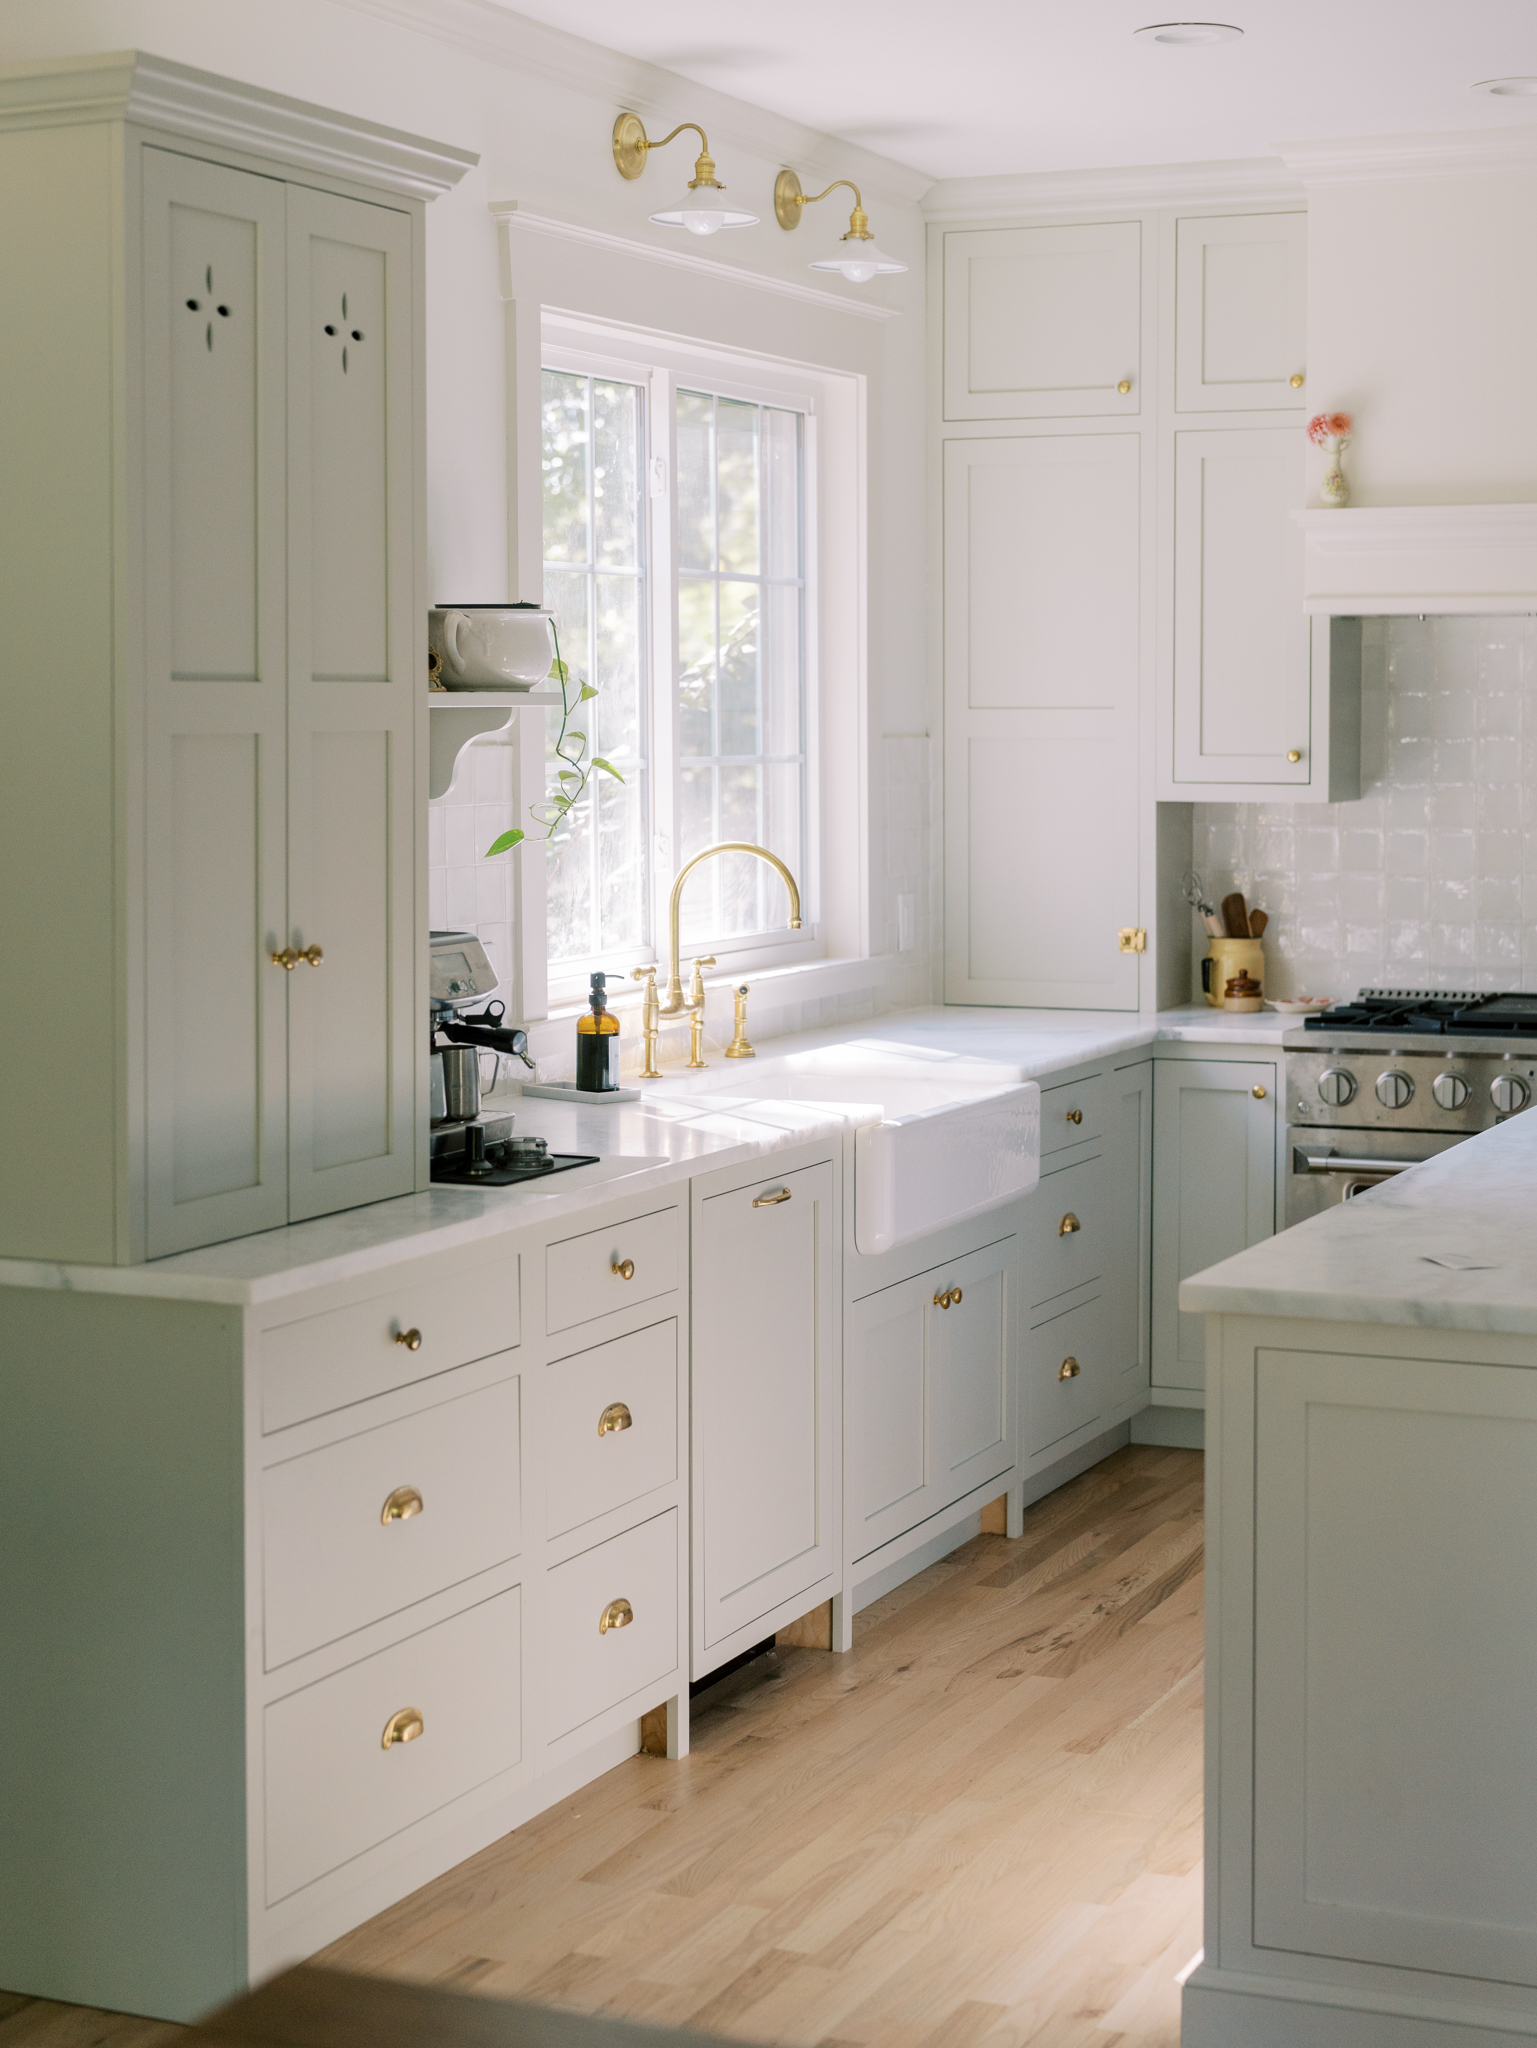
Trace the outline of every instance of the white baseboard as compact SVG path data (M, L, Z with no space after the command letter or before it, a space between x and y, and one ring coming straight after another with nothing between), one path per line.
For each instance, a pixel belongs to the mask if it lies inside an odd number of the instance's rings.
M1181 2048L1515 2048L1520 2041L1537 2039L1537 2016L1470 2005L1459 2008L1425 1998L1361 1993L1340 1987L1268 1978L1250 1978L1201 1966L1187 1979L1182 1997Z
M1204 1408L1158 1405L1147 1408L1132 1418L1130 1428L1131 1442L1158 1446L1204 1449Z

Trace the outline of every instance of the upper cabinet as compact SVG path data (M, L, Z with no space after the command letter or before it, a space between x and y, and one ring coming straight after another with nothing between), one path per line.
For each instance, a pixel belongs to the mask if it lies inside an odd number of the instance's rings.
M1179 218L1175 225L1175 405L1177 412L1224 412L1295 407L1305 402L1306 214L1295 213Z
M1137 415L1141 408L1142 346L1142 225L1136 220L1078 226L1045 226L953 232L944 235L943 279L944 417L955 421Z

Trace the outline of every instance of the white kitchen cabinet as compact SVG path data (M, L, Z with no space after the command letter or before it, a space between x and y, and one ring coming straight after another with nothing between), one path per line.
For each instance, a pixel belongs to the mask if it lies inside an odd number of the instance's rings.
M0 328L0 374L27 394L30 426L6 448L4 640L32 680L28 710L0 752L8 953L41 961L58 957L58 902L70 902L68 945L103 994L64 1013L14 976L0 1002L0 1140L11 1169L0 1203L0 1251L101 1263L133 1262L412 1189L416 1185L422 1038L415 868L425 840L424 779L418 772L422 653L423 200L457 182L472 157L141 55L81 58L0 78L0 162L10 197L1 246L11 300L31 311Z
M1073 1447L1069 1439L1091 1434L1095 1425L1101 1424L1120 1393L1118 1369L1110 1347L1103 1285L1097 1281L1074 1293L1040 1305L1031 1311L1024 1347L1025 1450L1027 1457L1045 1460L1044 1453L1060 1457Z
M725 1170L693 1181L692 1389L694 1557L693 1676L701 1676L838 1592L841 1430L841 1314L836 1160L795 1152L777 1174Z
M1179 413L1295 408L1305 403L1306 213L1302 211L1178 218L1175 224L1176 371L1175 406Z
M1177 1298L1180 1281L1273 1234L1276 1224L1277 1066L1271 1061L1168 1060L1155 1063L1152 1260L1152 1382L1154 1389L1200 1393L1205 1383L1205 1317L1180 1311Z
M1096 432L950 440L944 450L945 987L949 1002L1136 1009L1139 955L1119 950L1119 931L1137 925L1139 904L1138 715L1143 619L1142 455L1137 433Z
M984 229L945 233L943 254L944 417L949 420L1015 419L1097 415L1134 416L1141 408L1142 304L1142 223L1135 221Z
M1107 1335L1111 1357L1120 1378L1121 1398L1129 1398L1149 1384L1151 1363L1152 1246L1155 1062L1146 1060L1115 1070L1110 1079L1111 1114L1106 1146L1108 1238L1113 1251L1105 1270Z
M845 1475L848 1566L852 1569L866 1556L984 1486L992 1487L1015 1466L1015 1358L1018 1341L1018 1261L1016 1240L1011 1236L860 1299L847 1310L845 1346Z

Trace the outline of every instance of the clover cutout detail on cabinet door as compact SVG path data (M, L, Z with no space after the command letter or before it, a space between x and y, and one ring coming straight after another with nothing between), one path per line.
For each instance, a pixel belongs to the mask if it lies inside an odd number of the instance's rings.
M186 309L206 320L205 340L207 349L212 352L215 320L232 318L232 311L228 304L219 301L215 291L212 265L207 265L204 274L204 297L195 293L184 301Z
M344 375L349 371L349 348L351 344L362 343L366 337L360 326L349 325L348 294L344 292L341 296L341 313L339 322L334 320L324 324L324 332L328 337L340 339L342 343L341 352L341 364Z

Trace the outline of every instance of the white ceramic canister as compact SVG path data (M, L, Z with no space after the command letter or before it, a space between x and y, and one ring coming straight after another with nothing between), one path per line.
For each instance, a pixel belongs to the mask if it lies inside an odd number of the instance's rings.
M549 676L554 656L551 612L543 607L471 604L433 608L429 614L429 648L440 658L440 680L448 690L530 690Z

